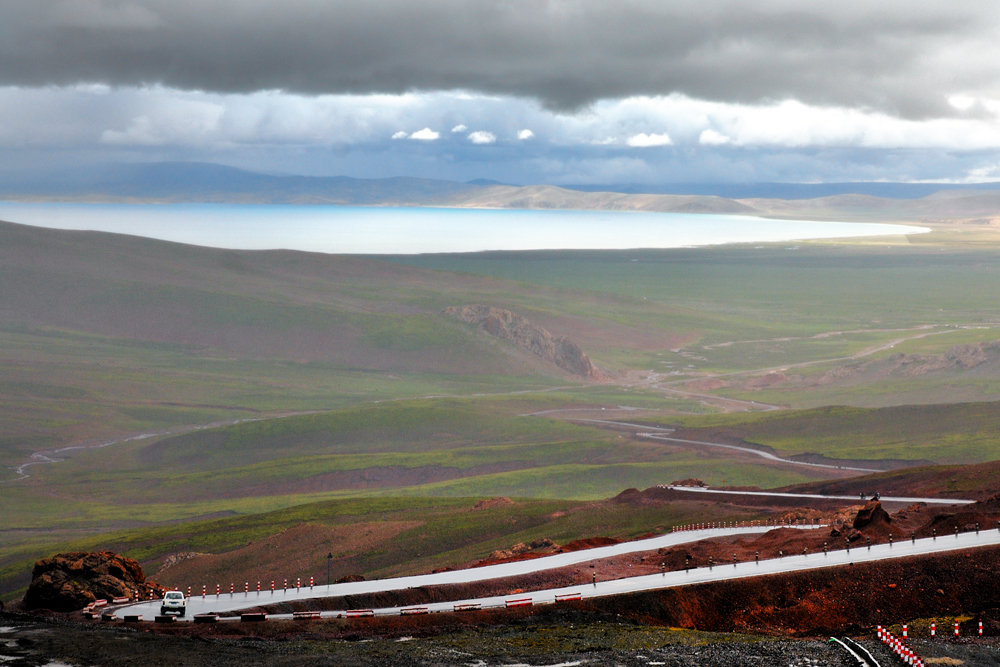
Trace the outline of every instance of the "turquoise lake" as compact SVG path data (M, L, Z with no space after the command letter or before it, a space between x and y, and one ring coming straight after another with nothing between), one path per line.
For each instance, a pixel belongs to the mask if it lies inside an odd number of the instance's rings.
M927 233L928 228L888 224L773 220L748 216L634 212L464 209L450 208L317 206L305 205L151 204L49 204L0 202L0 220L57 229L106 231L211 247L238 249L290 249L328 253L363 254L401 254L469 252L498 250L678 248L733 243L754 243Z

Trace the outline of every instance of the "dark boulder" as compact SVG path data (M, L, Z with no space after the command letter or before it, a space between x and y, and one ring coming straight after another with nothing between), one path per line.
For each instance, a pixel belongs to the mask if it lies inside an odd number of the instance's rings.
M24 608L28 610L41 609L63 612L79 610L95 600L134 596L134 592L138 590L141 597L148 598L151 594L160 597L164 589L156 583L146 581L145 574L137 561L111 552L70 552L39 560L33 568L32 579L24 599Z

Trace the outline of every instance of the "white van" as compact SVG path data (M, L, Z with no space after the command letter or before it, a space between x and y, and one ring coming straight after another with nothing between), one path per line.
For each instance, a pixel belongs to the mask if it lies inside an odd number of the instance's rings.
M184 594L179 591L168 591L162 600L160 614L166 615L170 612L176 612L181 616L185 616L186 608L186 600Z

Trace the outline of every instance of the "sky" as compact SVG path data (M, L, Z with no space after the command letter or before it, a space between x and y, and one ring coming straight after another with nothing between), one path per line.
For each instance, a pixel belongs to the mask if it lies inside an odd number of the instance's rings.
M273 173L366 177L417 176L463 180L483 178L510 183L692 183L914 181L976 182L1000 180L1000 5L993 0L909 1L717 0L333 0L5 0L0 6L0 172L107 161L187 160L213 162Z

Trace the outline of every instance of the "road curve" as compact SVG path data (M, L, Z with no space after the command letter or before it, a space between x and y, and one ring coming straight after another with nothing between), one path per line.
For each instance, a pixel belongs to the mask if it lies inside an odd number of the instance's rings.
M476 605L481 608L499 608L521 604L550 604L562 598L584 599L655 590L688 585L802 571L853 564L940 553L956 550L1000 545L1000 529L884 544L765 560L626 578L511 595L433 603L418 608L427 613L454 611L457 606ZM193 614L212 612L232 612L255 606L290 601L404 589L410 587L477 581L569 564L551 560L570 555L576 563L612 555L657 548L715 537L766 532L774 528L756 527L688 531L596 549L507 564L428 575L318 587L296 590L215 596L195 596L188 603L188 621ZM114 614L120 618L126 614L140 614L148 620L159 612L159 600L115 609ZM399 615L406 607L388 607L370 611L376 615ZM323 612L322 617L346 616L347 610ZM270 618L291 618L291 615L274 615ZM544 568L538 561L550 561ZM806 531L811 527L797 527Z

